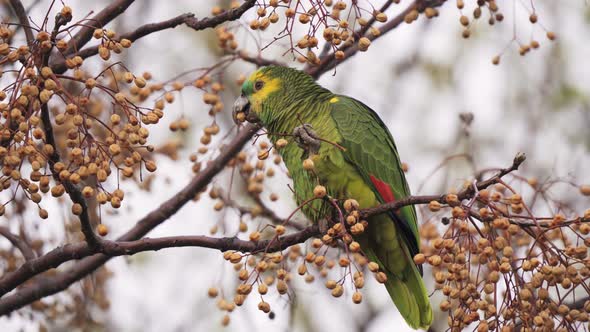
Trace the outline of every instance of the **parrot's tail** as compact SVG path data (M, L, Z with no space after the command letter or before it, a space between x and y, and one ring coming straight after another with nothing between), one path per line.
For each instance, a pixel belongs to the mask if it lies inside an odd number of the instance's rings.
M386 272L388 279L385 284L386 288L401 314L413 329L422 328L426 329L432 324L433 314L428 295L421 277L414 263L408 265L405 272L405 281L392 274Z
M402 272L394 274L385 269L387 280L385 284L387 291L394 302L400 313L404 318L409 326L415 329L421 328L426 329L431 325L433 318L433 314L427 291L423 282L422 277L412 259L408 259L410 255L406 252L406 266ZM374 255L368 255L375 257Z

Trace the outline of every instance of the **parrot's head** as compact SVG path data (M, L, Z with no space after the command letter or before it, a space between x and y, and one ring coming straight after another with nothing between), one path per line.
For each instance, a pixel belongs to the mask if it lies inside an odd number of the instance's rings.
M277 66L266 66L259 69L252 74L242 83L241 95L235 102L233 106L233 118L236 123L245 120L249 122L257 122L262 121L265 125L274 118L281 112L285 110L288 105L295 103L309 92L311 88L316 87L322 89L315 82L312 77L301 71L292 68Z

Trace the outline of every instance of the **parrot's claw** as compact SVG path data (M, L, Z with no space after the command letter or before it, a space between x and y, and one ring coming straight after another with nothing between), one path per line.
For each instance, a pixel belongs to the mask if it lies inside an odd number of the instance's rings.
M327 219L323 218L319 220L318 221L318 225L320 233L321 234L326 234L330 228L330 225Z
M304 158L306 158L311 154L316 154L319 152L321 141L316 133L312 128L311 124L304 124L297 127L293 130L293 134L295 138L297 145L305 151Z

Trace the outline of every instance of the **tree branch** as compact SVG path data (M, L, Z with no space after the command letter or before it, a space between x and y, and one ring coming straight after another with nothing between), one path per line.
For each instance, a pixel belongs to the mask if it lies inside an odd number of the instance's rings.
M82 210L79 216L82 231L88 244L92 247L97 247L100 243L101 239L97 237L93 230L88 211L88 207L85 199L78 187L68 180L61 181L58 173L55 169L55 164L60 161L60 156L53 132L53 127L50 118L48 105L45 103L41 105L41 118L45 132L46 144L52 145L53 151L49 157L48 161L53 177L57 183L62 183L72 202L81 206ZM55 18L55 24L51 36L52 45L54 44L60 27L67 24L68 20L61 16L61 13L58 13ZM47 66L50 59L51 49L43 55L42 66Z
M389 203L383 204L373 208L366 209L361 212L361 216L364 218L374 215L383 213L387 211L394 211L401 207L406 205L427 204L432 201L437 201L446 205L446 194L441 195L419 196L411 196ZM511 166L500 170L495 176L486 180L478 182L476 186L478 190L482 190L490 186L499 182L502 177L518 169L523 162L525 161L526 157L524 153L518 153L515 157ZM469 186L456 195L459 200L471 198L475 193L473 186Z
M71 54L75 52L85 45L92 37L93 32L97 28L101 28L124 12L135 0L117 0L102 10L89 20L92 22L89 25L82 27L80 31L72 37L72 38L68 43L68 47L65 52L65 54Z
M273 252L282 250L295 244L304 242L311 237L319 235L319 228L316 224L301 231L275 239L266 240L257 242L242 240L235 237L216 238L204 236L185 236L154 238L155 239L145 238L140 240L127 242L117 241L106 241L100 248L101 253L82 261L74 268L67 272L39 280L36 284L25 287L14 294L0 299L0 317L7 314L42 297L57 293L65 289L72 283L88 274L114 256L129 255L145 251L151 251L175 247L199 247L217 249L221 251L234 250L253 253L262 252ZM91 254L93 249L86 244L75 244L62 247L60 254L75 258Z
M185 23L187 19L195 17L193 13L186 13L165 21L146 24L129 33L122 34L119 39L128 39L131 41L135 41L145 36L155 32L167 29L174 28L179 25ZM80 56L84 59L98 54L98 46L92 46L84 49L72 55ZM51 66L54 72L60 74L67 70L65 59L61 59L51 64Z
M198 20L193 13L186 13L162 22L146 24L133 31L121 35L120 38L135 41L152 33L176 27L181 24L185 24L189 27L197 31L211 28L228 21L232 21L238 19L242 14L255 5L255 0L248 0L240 6L234 9L226 11L222 14L212 17L208 17ZM72 56L77 55L85 59L98 53L98 46L92 46L79 51L75 54L66 52L67 55ZM67 69L65 63L65 59L61 59L51 65L53 71L58 74L64 73ZM83 46L88 40L83 43L77 47ZM89 34L92 35L92 29ZM76 38L75 36L72 40Z
M244 13L255 5L256 0L246 0L243 4L236 8L228 10L221 14L211 17L207 17L200 20L194 17L186 20L186 25L191 28L195 30L202 30L211 27L216 26L222 23L229 21L233 21L240 18Z
M101 249L101 253L110 256L132 255L136 253L147 251L154 251L167 248L180 247L198 247L214 249L224 252L230 250L253 253L264 252L274 252L283 250L293 245L304 242L308 239L314 236L318 236L320 233L317 225L312 225L302 230L276 239L272 239L255 242L247 240L242 240L236 237L228 237L218 238L206 236L176 236L156 238L144 238L139 240L123 242L121 241L108 241ZM84 251L87 247L77 249Z
M66 261L94 255L86 258L68 271L55 276L43 279L32 285L20 290L15 294L0 299L0 315L6 314L38 299L61 291L103 264L113 256L128 255L143 251L157 250L170 247L187 246L195 246L218 249L222 251L231 250L250 252L258 252L263 250L269 252L280 250L297 243L301 243L312 237L320 234L317 225L309 226L298 232L274 240L255 242L247 241L236 238L215 238L204 236L183 236L136 240L168 218L208 184L213 176L218 173L233 156L258 129L255 125L249 125L233 140L233 144L226 150L188 185L180 192L138 222L136 226L116 241L104 241L100 247L93 248L84 243L66 245L53 250L39 258L28 261L16 271L1 279L0 283L3 293L19 285L36 274L57 266ZM361 216L365 218L391 210L396 210L408 205L427 204L434 199L444 203L445 195L413 196L373 208L361 210ZM500 178L517 169L525 159L524 155L518 154L509 168L503 169L497 174L489 179L475 184L479 191L499 182ZM458 194L459 199L467 199L475 195L475 189L470 187Z
M31 46L35 39L33 32L30 26L30 23L27 16L26 12L22 3L20 0L9 0L10 4L14 11L20 23L24 30L28 46Z
M4 236L7 240L11 242L15 247L19 249L26 261L31 260L36 258L35 254L29 245L22 239L18 235L11 233L8 227L0 226L0 235Z
M253 136L260 127L256 125L246 125L243 129L210 165L197 176L182 190L143 218L130 230L119 238L118 241L132 241L140 238L166 220L176 212L209 184L210 180L222 170L225 166ZM8 313L45 296L51 295L66 289L71 284L87 275L108 261L111 257L101 254L96 254L91 257L87 257L67 271L58 275L42 279L28 286L9 296L0 299L0 312ZM85 246L85 244L61 246L39 258L27 262L14 272L4 275L0 280L0 297L31 278L47 270L58 266L66 261L91 255L93 252L83 252L82 247L75 247L67 249L71 246ZM213 27L226 21L238 19L245 11L254 6L256 0L248 0L239 7L212 18L206 18L202 20L191 19L187 25L196 30ZM104 25L126 9L133 1L119 1L106 8L93 18ZM90 39L93 29L87 28L79 32L72 40L72 44L79 48ZM66 256L76 248L81 257ZM47 116L43 122L51 124L47 112ZM102 247L96 246L93 251L99 252ZM150 29L145 28L144 32Z
M47 104L42 105L41 117L43 125L45 129L46 139L46 143L53 147L53 153L49 156L48 160L52 174L56 182L62 183L71 200L75 204L80 204L82 211L79 217L81 224L81 228L86 240L91 246L99 246L100 240L93 231L88 211L88 207L86 201L81 192L74 184L67 180L60 181L58 172L55 171L55 164L61 160L56 145L51 122L49 116L49 112Z
M196 194L204 189L210 182L241 149L259 129L259 125L247 124L238 134L222 151L218 157L210 163L206 169L201 172L186 186L179 192L137 222L133 228L116 240L118 241L131 241L139 239L153 229L176 213L180 208L193 199ZM0 298L0 315L8 313L45 296L52 295L65 289L72 283L79 280L99 267L111 258L103 254L97 254L81 261L67 271L58 275L42 279L18 291L14 294ZM55 249L39 258L28 261L16 270L3 276L0 280L0 297L36 275L49 269L54 268L67 261L91 255L102 250L100 246L93 249L94 251L84 251L84 244L70 244ZM77 253L81 256L71 256Z
M263 58L259 55L257 56L253 56L249 54L245 51L241 50L237 52L227 52L230 54L234 54L244 61L251 63L259 67L272 65L279 66L286 66L286 64L281 62L269 59Z
M363 36L372 41L378 39L404 22L405 17L413 10L417 10L421 12L427 7L431 7L432 8L440 6L446 2L446 0L416 0L395 17L379 28L380 34L376 36L372 34L366 34ZM340 60L336 60L333 53L328 55L316 66L308 68L306 72L316 79L326 72L335 67L339 64L347 60L359 51L356 43L351 46L345 47L341 49L345 54L344 58Z

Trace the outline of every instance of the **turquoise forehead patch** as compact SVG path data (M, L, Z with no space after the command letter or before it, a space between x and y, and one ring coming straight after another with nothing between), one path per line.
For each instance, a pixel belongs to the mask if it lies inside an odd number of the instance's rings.
M249 95L252 93L253 89L253 85L251 81L249 80L247 80L243 83L242 88L242 93L245 95Z

